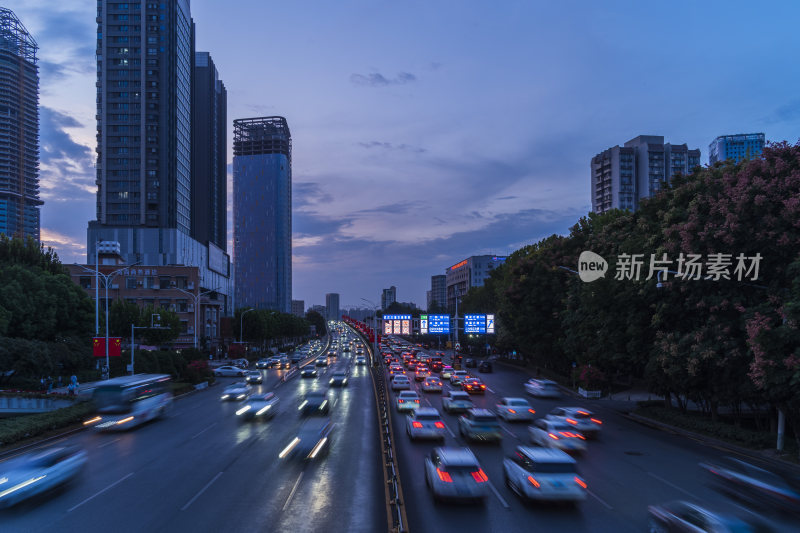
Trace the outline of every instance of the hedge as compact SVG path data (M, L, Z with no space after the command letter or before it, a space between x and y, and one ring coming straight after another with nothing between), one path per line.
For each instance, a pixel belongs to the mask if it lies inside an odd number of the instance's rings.
M93 402L81 402L72 406L55 410L51 412L4 419L0 419L0 446L6 446L26 439L44 434L52 430L66 427L86 420L95 410Z

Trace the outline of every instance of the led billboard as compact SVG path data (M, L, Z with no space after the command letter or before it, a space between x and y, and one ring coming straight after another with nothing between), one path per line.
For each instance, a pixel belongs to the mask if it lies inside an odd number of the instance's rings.
M384 333L387 335L391 334L398 335L409 335L411 327L411 315L383 315L384 325Z

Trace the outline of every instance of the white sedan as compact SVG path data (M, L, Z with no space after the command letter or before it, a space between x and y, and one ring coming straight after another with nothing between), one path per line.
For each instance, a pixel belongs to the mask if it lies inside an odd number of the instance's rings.
M404 375L395 375L392 380L391 385L392 390L400 390L402 389L409 390L411 387L409 379Z
M503 397L500 403L496 404L496 412L498 416L506 421L532 421L535 411L526 399L522 398L515 398Z
M265 394L257 394L251 395L240 409L236 411L236 415L243 420L258 420L271 418L275 416L279 399L274 393L270 392Z
M563 422L556 422L543 419L538 419L529 429L530 438L533 443L545 447L555 448L572 453L583 453L586 449L586 438L569 425Z
M513 454L503 460L504 477L508 486L519 496L524 499L534 501L567 501L572 502L586 500L586 483L577 473L575 460L561 450L518 446Z
M232 376L237 377L245 376L246 370L235 366L228 365L224 366L221 366L215 369L214 370L214 375L218 377L223 376L228 377Z
M224 401L240 401L245 399L249 395L252 390L251 386L245 382L237 382L239 383L234 383L225 388L220 399Z
M406 432L412 440L423 438L440 439L445 440L445 426L439 413L435 408L421 407L407 416Z
M441 380L435 377L427 377L422 384L422 390L425 392L442 392L442 388L443 384Z
M76 477L87 463L87 453L76 447L57 446L32 452L9 460L3 463L0 475L0 508L7 507L66 483Z
M398 412L409 411L413 411L419 408L420 404L420 398L417 392L411 391L403 391L398 395L397 402L397 408Z

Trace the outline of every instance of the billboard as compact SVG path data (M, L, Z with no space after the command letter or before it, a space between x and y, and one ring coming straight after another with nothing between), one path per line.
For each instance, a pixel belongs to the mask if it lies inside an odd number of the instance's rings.
M224 276L229 276L229 266L230 260L228 255L223 250L212 243L208 242L208 268Z
M387 335L391 334L398 335L410 335L411 327L411 315L383 315L384 325L384 333ZM391 327L387 326L389 323Z
M464 333L485 334L493 334L496 332L495 327L495 314L468 314L464 316Z

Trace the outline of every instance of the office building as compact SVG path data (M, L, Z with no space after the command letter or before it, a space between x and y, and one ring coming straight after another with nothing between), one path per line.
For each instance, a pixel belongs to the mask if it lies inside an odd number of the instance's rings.
M397 301L396 286L392 286L387 289L383 289L381 299L381 306L382 310L386 310L389 306Z
M291 312L292 272L291 147L291 137L286 118L274 116L259 118L239 119L234 121L233 206L235 272L237 306L273 309L287 313Z
M615 208L634 211L638 208L640 200L651 196L660 190L662 182L668 182L676 173L688 174L696 167L700 165L700 149L688 149L687 144L677 145L664 142L664 136L655 136L641 135L627 142L621 147L617 145L598 154L591 159L591 175L592 209L595 213L602 213Z
M32 237L38 241L40 237L40 207L43 203L39 197L39 135L38 92L39 88L37 44L31 35L11 10L0 7L0 232L10 237Z
M193 87L192 123L192 146L191 233L193 238L202 244L211 243L223 251L227 251L227 166L226 162L227 146L227 92L209 52L195 52Z
M318 313L324 318L326 317L327 311L325 306L321 305L313 305L310 309L310 310Z
M752 133L748 134L725 135L717 137L709 146L709 166L719 161L731 160L735 163L738 163L745 159L750 159L758 157L762 153L765 143L765 133Z
M340 305L340 299L338 293L327 293L326 296L326 311L325 315L327 320L341 320Z
M304 317L305 313L304 300L291 300L291 313L296 316L300 317Z
M448 268L445 276L446 280L446 292L447 312L451 314L455 314L456 300L460 301L471 287L481 287L494 269L503 264L507 258L503 256L484 255L469 257ZM489 313L494 310L484 310Z
M441 310L446 308L446 299L447 275L435 275L431 277L431 289L428 293L428 297L427 308L429 312L433 309L439 309Z

